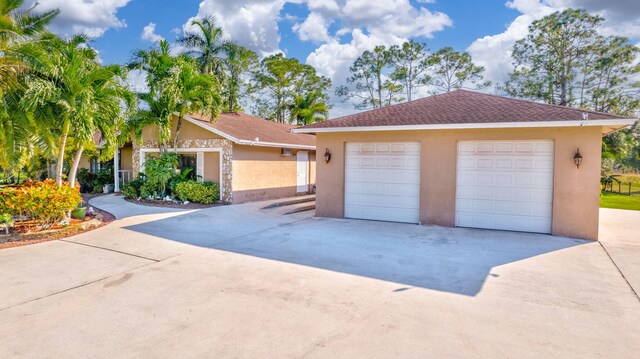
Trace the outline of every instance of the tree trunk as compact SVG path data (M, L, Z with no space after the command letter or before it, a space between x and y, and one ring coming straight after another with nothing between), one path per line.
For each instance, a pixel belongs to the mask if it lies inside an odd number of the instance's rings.
M383 107L382 102L382 84L381 73L379 72L377 73L377 77L378 89L377 87L378 95L378 106L379 108Z
M174 149L177 153L179 136L182 124L182 116L181 114L178 118L177 126L176 127L176 131L174 139Z
M84 146L82 143L78 148L73 161L69 174L69 182L71 187L74 188L75 186L77 174L78 169L81 157L83 152Z
M63 179L64 153L69 130L70 128L69 120L65 120L63 126L59 144L59 149L56 167L56 184L62 187Z

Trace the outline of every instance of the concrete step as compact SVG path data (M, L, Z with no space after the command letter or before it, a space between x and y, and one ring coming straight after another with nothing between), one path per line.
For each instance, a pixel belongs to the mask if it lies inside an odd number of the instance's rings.
M288 211L284 213L284 215L288 215L303 212L314 210L315 210L316 206L315 201L311 202L306 202L295 205L289 206L287 208Z
M288 198L281 201L276 202L262 208L263 209L269 209L281 207L294 205L302 203L314 202L315 200L315 195L303 195L305 196L301 196L292 198Z

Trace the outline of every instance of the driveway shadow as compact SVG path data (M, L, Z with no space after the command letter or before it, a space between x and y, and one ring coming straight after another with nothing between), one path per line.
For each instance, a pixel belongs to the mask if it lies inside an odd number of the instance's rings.
M409 290L412 286L472 296L478 293L489 275L494 267L588 243L587 241L535 234L456 228L451 228L368 221L313 218L290 223L283 223L257 212L243 213L239 207L229 206L236 216L217 216L214 209L123 227L129 230L152 235L174 241L246 255L398 283L398 291Z

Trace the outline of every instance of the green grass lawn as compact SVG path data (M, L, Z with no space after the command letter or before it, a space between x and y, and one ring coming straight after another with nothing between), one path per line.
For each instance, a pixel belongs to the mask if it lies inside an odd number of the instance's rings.
M609 208L631 210L640 210L640 197L634 196L623 195L614 193L603 193L602 197L601 195L600 207L605 208Z

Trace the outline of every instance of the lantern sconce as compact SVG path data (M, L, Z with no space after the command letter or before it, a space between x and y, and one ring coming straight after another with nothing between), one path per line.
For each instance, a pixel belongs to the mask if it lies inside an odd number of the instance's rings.
M328 148L327 147L325 151L324 158L326 163L329 163L331 159L331 155L332 156Z
M574 156L574 162L576 165L578 169L582 163L583 159L583 157L580 153L579 149L578 147L576 153Z

